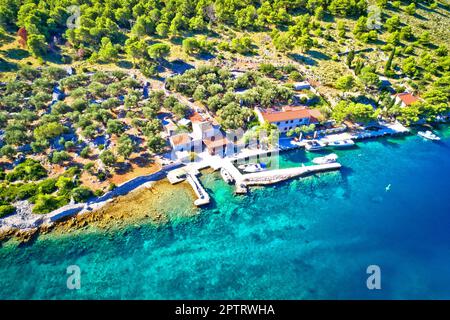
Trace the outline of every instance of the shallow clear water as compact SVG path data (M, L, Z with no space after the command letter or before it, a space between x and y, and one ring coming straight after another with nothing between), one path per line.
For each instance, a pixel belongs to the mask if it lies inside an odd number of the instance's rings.
M214 201L209 208L200 210L196 217L173 220L170 224L157 228L150 225L130 226L127 230L79 234L65 237L43 236L30 246L21 248L6 246L0 249L0 298L67 299L93 298L206 299L345 299L367 299L450 298L450 204L448 195L450 188L450 131L439 132L445 139L440 143L425 141L416 136L359 142L357 148L337 152L344 167L340 172L332 172L295 180L270 187L252 189L248 196L234 196L232 187L225 184L217 174L205 174L201 180L209 190ZM381 267L381 290L368 290L366 286L366 267L374 264ZM77 264L81 269L81 289L73 291L66 289L66 267ZM282 154L281 167L287 167L306 161L314 156L303 151Z

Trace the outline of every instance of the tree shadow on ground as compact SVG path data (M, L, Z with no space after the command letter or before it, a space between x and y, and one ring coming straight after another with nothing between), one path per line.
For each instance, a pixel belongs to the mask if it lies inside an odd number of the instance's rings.
M424 21L428 21L429 19L423 16L416 12L413 16L418 19Z
M17 48L12 49L6 50L5 55L7 58L15 60L21 60L29 57L30 55L28 51L23 49Z
M170 39L170 41L171 43L177 45L181 45L182 43L182 39L184 38L180 37L174 37Z
M447 17L449 16L445 14L440 12L435 9L429 8L428 6L418 3L416 3L416 7L417 9L421 9L429 13L437 14L441 16ZM445 7L440 8L447 11L449 11L449 9Z
M424 44L423 47L424 47L431 50L435 50L439 47L438 46L432 43L427 43L429 44Z
M133 68L133 64L129 61L125 60L120 60L116 62L116 65L121 68L126 69L131 69Z
M52 50L46 54L44 60L55 64L63 64L67 63L66 59L68 58L69 60L71 59L67 57L69 56L63 56L59 50Z
M168 61L166 61L163 66L175 73L181 74L190 69L192 69L195 67L194 66L181 59L177 59L170 62Z
M210 53L201 53L197 55L196 54L196 58L200 60L207 61L208 61L215 58L216 56Z
M313 50L309 50L308 53L312 58L320 60L330 60L331 58L331 57L324 53L319 51Z
M318 62L310 57L295 53L289 53L288 56L291 59L297 62L305 64L311 66L316 66Z
M18 70L18 65L15 63L10 62L5 60L1 58L0 59L0 72L7 72L14 71Z
M154 164L154 160L149 157L151 156L147 153L145 153L141 155L132 159L130 159L130 162L142 168L142 167L146 167L151 165Z
M128 162L117 162L115 168L115 173L119 175L121 175L125 174L131 170L132 168L131 164Z
M438 2L438 6L439 8L448 12L450 12L450 7L448 5L444 5L444 4Z
M13 42L16 38L13 36L5 32L6 33L0 33L0 43L9 43Z
M331 23L335 22L335 17L333 15L329 14L325 14L322 20L325 22L327 22Z

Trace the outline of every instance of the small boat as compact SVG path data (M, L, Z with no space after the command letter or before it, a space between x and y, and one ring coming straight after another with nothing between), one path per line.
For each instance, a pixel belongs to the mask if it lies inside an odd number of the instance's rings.
M340 148L351 147L355 145L355 143L354 141L350 139L346 139L346 140L333 141L329 143L328 142L328 146L336 148Z
M256 163L254 164L244 164L237 167L245 172L250 173L258 172L266 170L266 165L263 163Z
M324 164L333 163L337 161L338 157L335 153L328 155L327 156L314 158L312 161L315 164L319 164L317 165Z
M309 140L311 141L307 141L305 145L305 149L308 151L313 151L320 150L326 147L326 144L317 140Z
M426 139L434 141L439 141L440 139L440 137L439 137L431 131L429 130L428 130L424 132L419 130L418 135Z
M230 173L225 169L223 167L220 171L221 175L225 182L226 182L230 184L234 182L234 180Z

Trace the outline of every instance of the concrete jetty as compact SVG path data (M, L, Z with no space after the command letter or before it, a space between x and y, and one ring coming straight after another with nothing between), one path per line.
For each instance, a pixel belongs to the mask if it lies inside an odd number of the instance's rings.
M304 176L315 173L327 171L337 170L342 167L340 163L334 162L336 163L323 164L319 165L303 166L294 168L290 168L274 170L265 171L253 173L245 174L241 176L241 182L247 186L254 185L265 185L277 183L283 181L300 176Z
M179 183L186 180L191 186L193 190L197 197L197 198L194 202L195 206L200 206L204 205L209 204L210 198L208 194L204 188L201 184L197 176L200 172L196 168L192 167L183 167L172 171L167 174L167 177L170 183L173 184Z
M201 184L196 175L192 174L193 173L188 173L187 176L187 180L188 182L192 187L194 191L198 198L194 201L195 206L200 206L205 205L210 203L210 198L208 194L204 188Z
M235 167L231 161L227 160L223 160L221 163L222 167L232 176L235 181L236 193L239 194L247 194L248 186L257 185L266 185L273 184L293 178L300 176L304 176L315 173L341 169L341 163L333 163L317 165L305 166L291 168L270 170L252 173L243 174Z

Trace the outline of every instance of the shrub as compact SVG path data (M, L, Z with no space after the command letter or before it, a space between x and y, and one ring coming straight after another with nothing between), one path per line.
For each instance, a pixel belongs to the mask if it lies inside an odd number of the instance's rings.
M15 207L11 205L0 205L0 218L1 218L13 213L15 211Z
M75 185L71 178L62 176L60 176L55 184L59 191L58 193L61 195L64 195L70 193L71 191L75 186Z
M50 122L50 123L42 125L38 127L34 130L34 136L36 140L45 140L53 138L58 136L64 132L64 126L59 123L55 122Z
M57 180L53 178L48 178L50 179L47 179L38 184L38 192L41 194L50 194L57 190L56 183Z
M89 188L83 187L78 187L74 189L73 189L71 193L71 195L76 202L83 202L93 196L93 192Z
M105 193L101 190L99 189L94 191L94 196L99 197L100 197Z
M60 164L70 159L70 155L65 151L54 151L51 157L51 162L55 164Z
M88 162L90 163L86 163L83 168L85 171L89 172L93 172L92 169L94 168L95 164L92 162Z
M33 213L42 214L48 213L59 208L60 207L68 203L68 199L66 197L47 195L39 195L36 199L35 204L33 208Z
M47 176L47 173L45 169L38 161L32 159L28 159L22 163L16 166L11 172L6 175L6 179L9 181L25 180L23 181L34 180L32 181L38 180Z
M31 184L25 184L17 188L16 193L16 199L21 200L27 199L35 195L36 195L37 191L38 191L36 187L33 183L29 183Z
M84 147L80 153L80 156L84 158L88 158L90 154L90 149L87 145L85 148Z
M116 184L112 183L111 182L108 188L108 191L112 191L113 190L117 187Z

